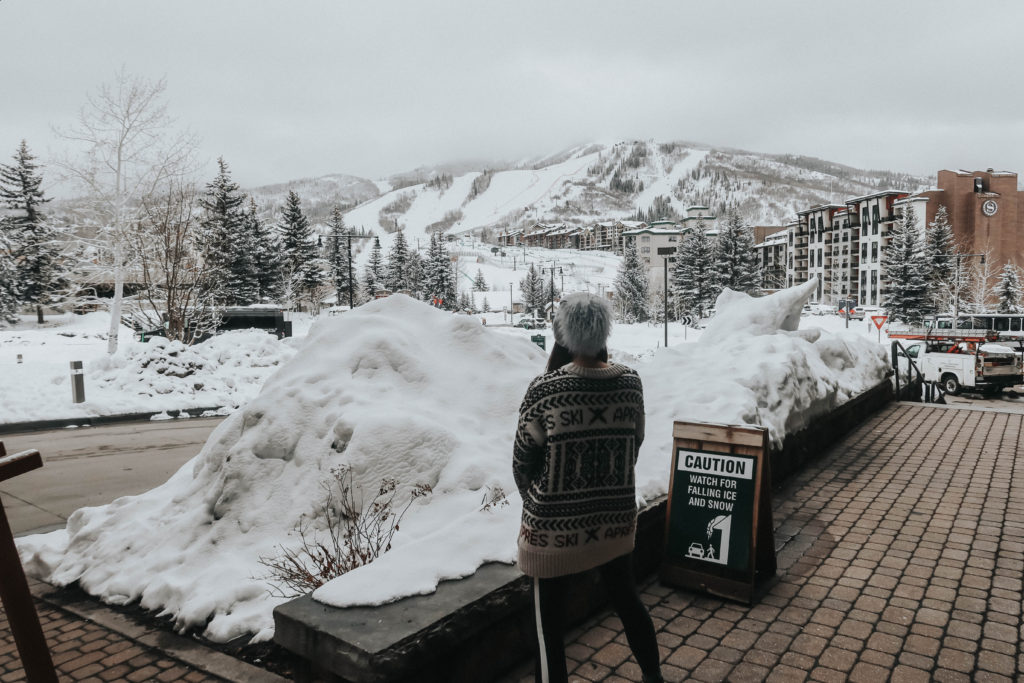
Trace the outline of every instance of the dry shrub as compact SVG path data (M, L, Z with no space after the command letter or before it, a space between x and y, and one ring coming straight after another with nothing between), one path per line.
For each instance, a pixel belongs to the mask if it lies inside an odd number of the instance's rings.
M400 510L393 505L398 489L398 481L389 477L383 478L373 498L365 502L362 489L354 486L351 466L343 466L331 469L331 477L321 483L324 494L317 508L317 517L326 520L326 532L317 533L312 527L312 520L305 519L296 527L301 542L295 547L278 546L279 552L272 556L261 556L258 562L269 570L261 579L269 581L273 596L294 597L306 594L333 579L372 561L391 548L391 542L413 500L429 495L432 489L429 485L421 483L413 485L408 502Z

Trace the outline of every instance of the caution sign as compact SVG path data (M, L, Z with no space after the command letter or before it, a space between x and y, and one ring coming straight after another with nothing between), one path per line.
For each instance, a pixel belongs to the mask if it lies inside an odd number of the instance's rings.
M673 468L670 483L664 565L661 574L664 582L750 603L758 589L776 574L770 502L767 451L767 431L763 429L701 423L675 422L674 427Z

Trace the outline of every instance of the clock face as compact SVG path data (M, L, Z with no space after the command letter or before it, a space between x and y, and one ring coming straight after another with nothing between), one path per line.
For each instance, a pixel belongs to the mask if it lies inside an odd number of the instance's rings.
M987 216L993 216L997 212L998 208L997 201L990 199L985 201L982 205L982 209L983 213Z

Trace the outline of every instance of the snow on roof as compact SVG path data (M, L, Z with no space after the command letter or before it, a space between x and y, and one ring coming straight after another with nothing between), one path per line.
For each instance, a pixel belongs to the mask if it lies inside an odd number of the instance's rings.
M850 198L845 201L847 205L858 202L875 198L892 195L903 195L910 194L906 191L898 190L882 190L882 191L860 196Z
M642 229L624 231L623 236L630 235L648 234L665 235L680 235L690 231L686 229L647 228L646 228L640 228Z

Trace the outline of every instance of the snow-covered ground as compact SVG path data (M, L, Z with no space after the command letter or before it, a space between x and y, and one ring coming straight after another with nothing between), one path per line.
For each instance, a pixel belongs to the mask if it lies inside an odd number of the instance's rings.
M98 312L80 316L69 314L48 316L43 326L36 325L34 316L24 316L22 323L12 328L0 328L0 423L209 407L238 407L256 396L264 381L277 366L293 356L299 339L279 340L263 331L239 331L220 335L204 343L190 347L158 338L144 344L134 339L131 329L120 327L119 352L111 358L107 353L108 312ZM82 360L85 376L85 403L72 403L70 361ZM302 335L310 325L306 318L301 317L293 323Z
M272 609L282 599L270 597L259 558L296 543L301 522L323 531L324 520L315 516L322 486L334 467L350 466L356 486L372 495L386 476L398 479L400 503L416 483L430 484L433 494L413 501L389 554L318 589L315 598L333 605L375 604L433 590L440 580L468 575L485 561L513 562L520 506L509 463L518 406L529 380L543 369L545 354L529 341L530 331L482 325L476 317L450 315L398 294L315 324L301 348L266 381L259 395L217 427L202 451L164 484L146 493L73 513L65 530L19 540L22 557L30 573L58 584L77 582L86 590L114 603L135 602L173 616L180 627L204 627L206 636L221 641L252 633L258 641L273 635ZM776 444L788 433L883 379L887 366L883 348L858 331L834 333L803 326L824 320L797 314L810 291L807 285L759 300L737 295L720 303L718 319L683 343L678 325L667 348L657 349L663 329L648 325L615 327L610 343L613 360L631 359L646 385L647 435L637 465L638 498L649 500L667 492L673 419L765 425ZM482 503L498 489L509 492L509 506L482 509Z

